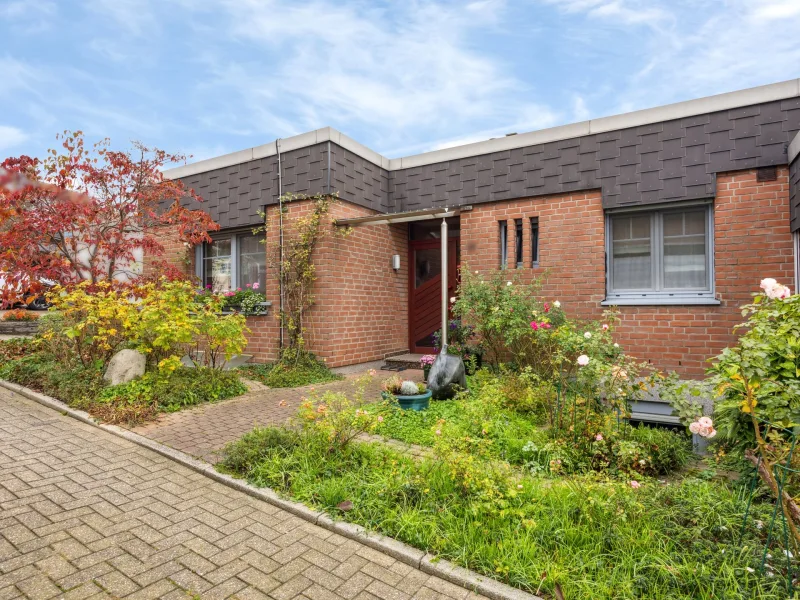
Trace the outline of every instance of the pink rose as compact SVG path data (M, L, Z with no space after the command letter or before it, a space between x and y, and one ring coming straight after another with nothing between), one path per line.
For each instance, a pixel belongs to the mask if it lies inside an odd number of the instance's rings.
M237 287L237 290L235 291L242 291L242 288L241 287Z
M543 323L542 322L541 327L545 329L550 329L551 327L552 326L548 323Z
M717 432L715 429L711 428L711 429L707 435L705 437L708 439L714 438L717 433Z
M773 278L766 278L760 281L760 288L766 292L778 285L776 280Z
M247 288L251 288L251 284L249 283L247 283L246 286Z
M441 430L439 429L438 428L435 432L435 433L437 436L441 436Z
M550 308L550 307L549 303L545 303L544 306L544 311L545 313L549 312Z
M692 422L689 426L689 428L690 432L694 434L698 434L701 428L700 424L697 422Z
M590 360L588 356L586 355L580 355L577 359L577 364L580 366L584 366L588 365Z
M256 290L257 289L260 287L258 282L256 282L252 284L252 289Z
M599 442L599 441L603 441L603 437L601 433L597 433L595 437L595 440Z
M699 423L701 427L709 428L713 428L713 423L712 419L707 416L703 416L698 419L698 423Z
M632 480L631 479L630 484L633 489L637 489L641 487L641 485L638 481L634 480Z
M378 423L379 422L383 422L384 418L384 417L379 415L377 418Z
M602 327L603 330L605 331L609 329L609 325L607 324L603 324Z
M539 326L537 322L533 321L530 324L531 328L534 330L538 330Z

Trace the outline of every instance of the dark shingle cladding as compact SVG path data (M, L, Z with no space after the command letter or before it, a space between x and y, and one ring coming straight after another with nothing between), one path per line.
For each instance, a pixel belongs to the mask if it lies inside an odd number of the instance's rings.
M717 172L787 164L787 145L800 129L800 98L795 97L666 121L407 168L389 170L330 140L283 152L283 191L303 195L337 190L343 199L380 212L398 212L446 205L454 206L601 188L604 208L612 208L713 197ZM259 209L278 200L277 156L272 155L181 177L184 182L207 200L203 206L224 229L257 223ZM800 183L800 175L794 167L792 230L800 229L800 192L794 191Z
M281 157L283 166L282 181L284 192L310 195L330 191L338 191L342 197L357 204L383 212L390 212L388 188L390 175L388 171L333 143L325 142L283 153ZM277 155L266 157L183 177L182 182L203 198L202 209L208 212L223 229L258 224L258 213L267 205L276 203L278 198ZM184 205L197 209L197 204L191 201L183 201ZM328 157L330 147L330 181L328 177Z
M800 128L800 98L773 102L598 134L400 170L391 171L390 198L397 210L417 210L441 205L474 204L525 197L601 188L604 208L612 208L709 197L715 195L715 175L720 172L787 163L787 145Z
M797 157L791 164L789 170L791 221L791 231L796 231L800 229L800 157Z

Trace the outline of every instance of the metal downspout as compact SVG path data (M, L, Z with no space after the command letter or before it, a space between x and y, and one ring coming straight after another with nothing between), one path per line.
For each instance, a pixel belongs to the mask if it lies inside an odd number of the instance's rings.
M446 349L448 341L447 337L448 329L448 245L449 241L448 236L448 223L444 217L441 224L441 260L442 264L441 269L441 293L442 325L441 348Z
M282 170L280 146L280 137L276 141L276 145L278 176L279 210L279 291L280 297L279 301L280 319L280 324L279 347L282 350L284 346L284 313L285 295L283 281L284 245L282 181Z

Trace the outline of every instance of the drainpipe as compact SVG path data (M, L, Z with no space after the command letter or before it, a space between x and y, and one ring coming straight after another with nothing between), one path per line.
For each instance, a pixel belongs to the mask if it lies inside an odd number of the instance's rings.
M441 346L443 350L447 346L448 320L448 223L444 217L441 224L441 260L442 264L441 269L441 291L442 297L441 301L442 313L442 327Z
M280 325L279 348L282 350L284 346L284 335L283 316L285 300L284 299L285 295L283 281L284 243L283 215L282 188L282 171L280 147L280 137L276 141L276 145L278 176L279 208L279 290L280 298L279 303L280 317Z

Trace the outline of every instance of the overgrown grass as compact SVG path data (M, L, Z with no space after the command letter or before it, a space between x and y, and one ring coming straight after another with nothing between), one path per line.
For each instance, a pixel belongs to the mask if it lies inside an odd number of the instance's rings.
M72 406L84 410L106 422L133 425L152 419L160 412L171 412L200 403L216 401L243 394L248 390L235 372L216 371L208 368L180 368L168 374L149 372L143 376L125 384L110 387L103 379L101 365L82 366L78 364L66 365L56 360L53 356L43 352L34 352L0 362L0 377L57 398ZM12 354L7 346L5 354Z
M330 453L328 440L312 433L305 434L277 429L257 429L229 447L219 469L247 478L253 485L268 486L333 515L383 533L529 591L552 598L558 585L565 598L576 599L774 599L786 597L780 574L770 579L749 570L758 568L763 532L748 524L742 546L737 540L744 506L741 497L725 482L688 478L676 484L663 485L651 480L636 490L626 483L593 475L546 477L495 472L489 464L476 464L466 476L457 463L435 460L416 461L380 445L356 444ZM767 519L771 506L755 503L751 523ZM336 506L347 499L353 503L352 511L342 512Z
M343 376L333 372L321 361L311 359L294 364L290 362L280 362L269 364L259 364L245 365L239 368L245 377L258 381L272 388L291 388L342 380Z
M485 453L493 458L507 461L513 465L523 465L535 473L556 471L571 474L597 470L624 476L653 475L664 475L683 467L692 456L689 436L666 429L611 423L602 432L603 440L595 442L559 437L556 432L542 427L535 418L502 407L473 392L454 400L433 402L426 411L401 410L396 404L383 403L365 407L370 414L382 416L382 421L376 425L373 433L408 443L432 447L441 437L436 431L452 439L469 439L481 443Z

